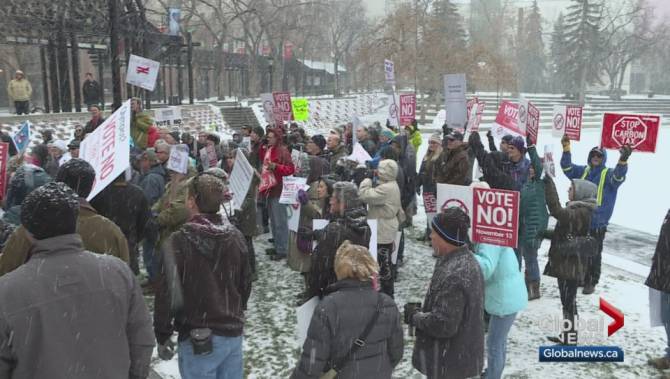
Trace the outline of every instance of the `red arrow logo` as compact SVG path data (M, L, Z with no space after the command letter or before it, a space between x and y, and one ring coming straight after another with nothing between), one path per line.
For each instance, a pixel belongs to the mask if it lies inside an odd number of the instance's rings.
M624 316L622 312L618 309L609 303L601 297L600 300L600 309L606 314L614 319L614 321L608 325L608 337L612 335L617 331L624 326Z
M139 74L149 74L149 71L151 69L147 66L138 66L136 69L136 73Z

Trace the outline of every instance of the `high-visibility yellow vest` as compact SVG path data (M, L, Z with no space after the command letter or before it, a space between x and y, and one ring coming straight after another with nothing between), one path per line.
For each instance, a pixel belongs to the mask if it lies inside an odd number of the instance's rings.
M609 169L607 168L606 168L602 170L598 186L597 195L597 205L600 206L602 205L604 187L607 173ZM582 179L584 180L588 175L590 173L591 167L587 167L584 172L581 178Z

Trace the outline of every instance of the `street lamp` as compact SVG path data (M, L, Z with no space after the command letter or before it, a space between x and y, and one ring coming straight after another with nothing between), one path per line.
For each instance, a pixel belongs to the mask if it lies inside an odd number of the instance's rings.
M269 92L272 92L273 84L273 67L274 59L272 56L268 56L267 59L268 63L269 83Z

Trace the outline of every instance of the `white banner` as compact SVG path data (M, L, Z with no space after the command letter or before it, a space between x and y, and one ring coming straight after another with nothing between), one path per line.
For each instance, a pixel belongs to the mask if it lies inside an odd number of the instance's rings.
M300 217L301 209L301 204L299 203L294 205L287 205L286 209L288 213L288 227L289 231L298 232L299 226Z
M465 129L467 118L467 101L465 93L466 91L466 78L465 74L446 74L444 77L444 92L445 100L446 122L449 127L462 131Z
M293 205L298 203L297 195L300 190L305 190L310 187L306 185L307 178L297 177L291 176L287 176L283 178L283 186L281 195L279 201L280 204L284 204Z
M307 332L314 312L316 308L320 301L319 296L315 296L296 309L297 321L297 331L298 343L301 348L305 341L307 336Z
M346 158L349 160L355 161L363 165L368 161L372 160L372 159L368 152L364 149L360 143L355 143L351 155Z
M270 124L274 124L274 98L272 93L260 93L260 98L262 105L263 112L266 123Z
M159 62L131 54L128 64L128 68L126 78L126 82L135 86L151 91L153 91L155 87L156 81L160 66Z
M90 163L96 171L96 179L92 190L86 200L91 200L117 177L129 167L130 143L130 100L128 100L101 125L92 133L87 135L86 139L80 143L80 157Z
M154 110L154 120L157 127L163 127L180 126L182 123L182 116L181 107L177 106L178 107L159 108Z
M254 174L254 170L241 150L238 149L236 153L236 157L232 172L229 178L229 186L233 196L232 200L234 209L241 210L242 204L248 193Z
M187 145L183 144L179 144L171 147L169 159L167 163L167 169L183 174L186 174L188 170L189 160L189 149Z

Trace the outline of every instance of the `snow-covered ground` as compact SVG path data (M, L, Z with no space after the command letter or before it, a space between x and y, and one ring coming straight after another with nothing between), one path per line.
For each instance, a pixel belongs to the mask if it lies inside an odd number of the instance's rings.
M657 378L661 373L646 364L648 358L662 355L666 342L663 328L649 328L648 290L643 283L649 267L660 225L670 203L666 192L670 179L663 175L670 160L670 130L666 128L660 132L658 154L635 154L631 157L628 177L621 189L612 227L605 241L603 274L595 295L578 295L578 307L581 318L592 319L604 316L599 310L599 296L621 309L625 316L625 326L614 335L606 340L606 344L621 347L626 355L624 363L539 363L538 346L551 344L545 339L550 332L540 327L540 320L561 316L560 300L555 279L547 277L542 278L542 299L528 303L528 308L519 314L509 336L507 363L504 376L510 378ZM295 295L302 290L302 278L287 267L285 262L271 262L264 253L269 235L256 237L255 243L258 260L259 280L255 282L247 313L244 347L245 378L287 378L298 359L301 349L297 342L296 330ZM406 263L399 271L395 299L400 308L408 301L422 301L433 270L434 260L429 247L415 240L425 226L425 216L421 206L406 240ZM419 378L423 377L411 366L413 338L406 335L404 359L394 371L393 378ZM599 130L583 130L581 142L572 144L576 163L584 162L587 152L599 139ZM176 358L168 362L155 361L154 370L165 378L179 378ZM560 159L560 141L543 130L539 136L540 145L553 144L556 159ZM562 200L567 200L568 180L559 171L557 183ZM549 242L545 240L539 253L541 269L545 265ZM618 156L618 152L610 152L610 165L614 164ZM426 144L424 140L418 156L425 154ZM611 321L605 316L605 323Z

